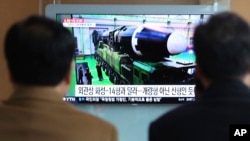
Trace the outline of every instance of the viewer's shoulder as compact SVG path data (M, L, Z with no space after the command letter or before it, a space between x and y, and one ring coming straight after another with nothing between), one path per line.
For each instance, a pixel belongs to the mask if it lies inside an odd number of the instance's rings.
M81 124L81 123L86 125L87 124L91 124L89 125L95 126L99 128L99 127L105 129L115 129L115 128L112 124L105 120L97 116L92 114L85 111L82 111L77 109L77 110L74 111L75 114L72 115L72 118L74 118L80 122L77 123Z

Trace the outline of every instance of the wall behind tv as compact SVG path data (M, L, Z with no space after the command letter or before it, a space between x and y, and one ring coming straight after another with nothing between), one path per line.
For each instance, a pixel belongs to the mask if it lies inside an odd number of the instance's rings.
M80 3L83 4L139 4L178 4L182 5L191 4L210 4L214 1L212 0L156 0L158 1L152 0L118 0L120 1L114 0L91 0L93 1L85 0L1 0L0 3L0 15L1 19L0 32L0 100L7 99L10 94L12 90L11 87L7 71L7 69L5 61L3 54L3 42L5 34L10 25L19 20L30 15L35 14L44 13L44 9L46 5L55 2L65 4L73 3L74 4ZM249 2L246 0L231 0L232 4L231 7L232 11L233 11L240 14L241 16L245 18L250 22L250 15L247 13L250 13L250 10L248 6ZM43 3L42 4L39 10L39 3ZM218 2L224 1L226 0L218 0Z
M39 13L39 8L38 1L36 0L1 0L0 3L0 15L1 19L0 24L0 100L5 99L9 96L9 94L11 91L11 87L7 72L5 60L3 54L3 42L5 34L7 30L13 23L26 17L30 15Z

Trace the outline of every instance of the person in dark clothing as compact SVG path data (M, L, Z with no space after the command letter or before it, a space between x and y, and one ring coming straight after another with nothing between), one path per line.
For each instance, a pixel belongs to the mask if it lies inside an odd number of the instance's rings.
M92 84L92 79L93 77L88 67L86 70L85 77L87 78L89 86L90 85Z
M78 68L78 84L84 84L83 79L83 70L81 66Z
M200 80L203 87L199 100L191 103L185 104L163 115L151 123L149 129L149 141L230 141L230 125L237 124L250 125L250 114L249 110L250 104L250 29L248 23L236 14L228 12L224 12L222 13L218 13L210 17L210 19L205 23L197 26L194 33L194 51L196 55L196 71L198 79Z
M102 71L101 66L100 62L99 64L98 62L96 65L97 74L98 74L99 81L102 81L103 79Z

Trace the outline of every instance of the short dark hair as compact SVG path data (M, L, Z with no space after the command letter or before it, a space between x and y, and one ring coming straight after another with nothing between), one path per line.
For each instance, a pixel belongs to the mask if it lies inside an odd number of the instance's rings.
M38 85L53 86L61 82L68 72L69 72L71 63L72 62L75 46L75 42L73 36L68 29L64 28L61 24L51 19L47 18L43 16L34 15L29 17L23 21L17 23L10 27L6 35L5 40L4 47L4 51L10 73L14 82L27 85Z
M230 12L223 12L214 15L209 19L207 23L199 25L196 29L194 35L194 49L196 56L196 60L201 70L206 77L211 80L224 79L238 78L242 76L242 75L246 73L250 66L250 31L248 23L242 19L242 18L235 14Z

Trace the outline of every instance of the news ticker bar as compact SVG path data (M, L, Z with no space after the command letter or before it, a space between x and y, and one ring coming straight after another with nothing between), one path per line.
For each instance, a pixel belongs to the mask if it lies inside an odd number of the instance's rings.
M191 102L195 101L195 98L193 97L169 97L171 98L165 97L77 97L67 96L63 98L63 100L72 103L176 103Z
M78 97L195 97L194 92L194 85L76 85L75 88L75 96Z

